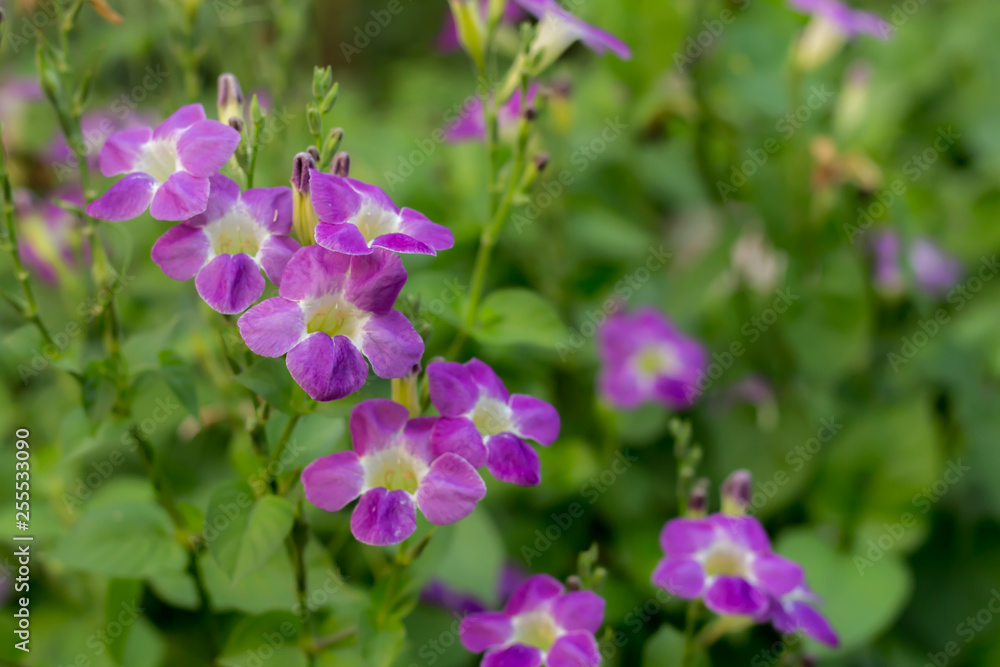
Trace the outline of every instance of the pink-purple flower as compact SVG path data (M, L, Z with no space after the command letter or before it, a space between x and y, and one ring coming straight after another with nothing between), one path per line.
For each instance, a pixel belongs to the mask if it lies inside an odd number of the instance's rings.
M610 33L590 25L562 7L558 0L514 0L518 5L538 19L539 21L528 62L534 63L534 71L541 71L558 58L570 45L579 40L596 53L601 54L610 51L623 60L630 60L632 53L627 44Z
M449 229L432 221L416 210L397 207L382 189L357 180L312 170L310 174L310 194L319 222L315 230L315 241L324 248L349 255L367 255L379 247L396 252L435 255L437 251L451 248L454 244L454 237Z
M417 507L431 523L438 525L452 524L469 515L486 493L485 483L473 467L455 452L434 448L430 436L436 417L420 417L409 419L408 408L387 399L372 399L359 404L351 411L350 424L353 450L338 452L313 461L301 473L306 498L314 505L329 512L338 511L360 496L350 522L353 535L362 543L380 546L400 543L415 532Z
M432 436L434 444L459 452L476 468L486 465L492 475L502 481L523 486L538 485L541 479L540 461L538 455L524 439L530 439L547 446L557 439L560 428L560 418L554 407L538 398L521 394L510 395L499 377L488 365L477 359L464 363L437 361L430 364L427 371L431 402L442 416L435 426Z
M266 287L261 270L278 286L286 265L299 247L298 243L288 235L291 227L292 207L291 190L287 187L257 188L241 192L237 184L220 173L210 178L211 188L206 211L166 231L152 247L152 260L170 277L176 280L194 280L198 293L217 313L232 314L241 313L259 299Z
M910 271L917 287L928 295L939 297L945 294L957 284L962 274L962 266L958 259L943 250L929 238L920 236L910 240L904 240L898 232L888 229L877 231L872 237L871 248L873 259L873 281L878 290L886 294L900 294L906 287L906 270Z
M449 142L474 141L484 141L486 137L486 125L485 114L481 98L475 96L457 118L445 128L446 137ZM516 128L525 107L522 103L521 89L517 89L497 111L497 117L498 129L501 135L508 135ZM527 104L532 105L538 93L538 83L532 82L528 89Z
M708 356L701 343L684 335L665 317L653 308L645 307L633 313L618 312L610 316L598 333L598 345L602 366L598 381L600 392L611 404L621 408L634 408L644 403L655 402L675 408L683 408L691 406L700 392L698 384L707 366Z
M827 619L814 607L821 602L820 597L808 588L804 583L789 592L771 600L770 619L774 627L783 634L800 632L834 648L839 645L839 638Z
M401 378L422 358L424 343L408 319L392 307L407 277L399 256L378 247L369 255L350 256L329 251L319 246L307 246L298 250L288 263L281 277L278 296L258 303L237 321L244 340L253 353L269 357L287 355L286 363L292 377L312 398L322 401L338 399L357 391L364 385L367 375L366 356L376 375L383 378Z
M821 18L838 29L844 36L850 38L862 34L868 34L883 40L888 38L889 24L879 16L872 13L854 9L848 5L837 0L790 0L791 6L797 10Z
M537 575L530 578L516 590L501 612L486 612L471 614L462 620L459 631L461 642L470 652L486 652L480 665L489 667L599 667L601 657L595 635L603 621L605 602L600 596L589 590L567 592L560 582L548 575Z
M219 171L233 155L240 140L240 133L221 122L206 119L202 104L192 104L179 109L154 129L142 126L117 132L108 137L100 153L100 169L105 176L127 174L107 192L88 206L87 214L102 220L120 221L132 219L140 215L148 208L153 219L175 221L185 220L204 212L208 204L211 177Z
M437 38L437 50L441 52L449 52L458 50L461 48L453 13L448 12L441 30ZM524 11L513 2L506 2L502 19L502 23L516 24L525 17ZM489 0L479 0L481 12L485 18L489 4Z
M18 253L25 265L45 283L57 284L64 269L78 264L80 249L85 257L89 252L87 245L77 248L76 218L69 212L48 201L38 199L28 190L17 190L14 194L14 205L19 224L18 235ZM83 204L83 195L77 190L70 190L53 195L79 206Z

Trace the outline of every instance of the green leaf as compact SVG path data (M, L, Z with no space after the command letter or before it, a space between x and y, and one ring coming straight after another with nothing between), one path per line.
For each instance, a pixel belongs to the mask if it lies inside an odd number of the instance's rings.
M263 358L235 377L236 381L262 397L274 408L287 413L295 412L292 407L295 385L282 359Z
M199 568L213 608L217 612L236 611L252 614L260 614L268 611L293 609L297 603L296 585L292 566L286 551L279 549L263 567L235 582L231 581L210 556L204 555L199 560Z
M478 325L470 334L482 343L501 345L523 344L552 349L567 340L568 333L553 306L536 292L522 288L508 288L494 291L485 298L480 309Z
M239 561L243 537L250 515L249 509L254 505L255 496L249 485L243 481L228 481L220 485L213 493L210 499L205 521L204 538L210 555L220 568L230 579L234 577Z
M234 627L218 660L219 664L228 667L248 667L252 665L271 665L277 667L306 665L305 656L296 645L302 627L297 616L289 611L273 611L262 614L243 618Z
M170 350L165 350L159 353L160 373L164 381L170 389L177 397L191 415L197 418L199 414L195 375L190 367L176 354Z
M669 625L662 625L647 641L643 650L642 667L663 667L683 664L685 641L683 633ZM690 664L694 667L709 667L710 663L707 653L700 650L694 657Z
M283 546L285 538L291 530L294 522L295 512L293 504L286 498L268 495L259 499L250 510L250 516L243 537L234 578L239 579L263 566L277 550Z
M122 348L122 352L130 372L135 375L143 371L156 370L160 367L159 353L170 345L174 329L179 320L179 316L175 316L156 328L135 335L126 340Z
M143 611L139 605L141 601L143 590L142 582L134 579L116 579L111 580L109 584L106 602L106 621L108 628L115 624L121 627L121 635L108 645L109 653L116 665L124 665L124 653L128 638L135 621Z
M200 601L196 584L192 576L185 572L168 572L151 576L146 580L152 590L158 597L172 606L190 610L194 610L199 607Z
M116 502L89 508L63 537L52 552L52 556L72 569L124 578L144 578L166 572L176 572L183 569L187 561L187 551L174 539L174 530L167 513L155 504L139 502Z
M81 392L83 405L91 424L97 424L109 413L117 397L115 369L111 361L106 359L91 361L84 370L81 382Z

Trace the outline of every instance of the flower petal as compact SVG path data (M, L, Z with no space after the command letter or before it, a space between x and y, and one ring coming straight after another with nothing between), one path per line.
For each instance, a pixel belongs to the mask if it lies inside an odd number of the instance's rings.
M145 144L151 140L153 133L152 128L140 127L115 132L109 136L101 149L99 160L101 173L105 176L113 176L134 171L136 167L141 160Z
M300 247L297 241L289 236L271 235L263 243L257 257L268 278L276 285L280 287L282 275L288 263Z
M763 553L771 550L770 541L765 530L758 519L753 516L733 516L721 514L714 514L709 520L732 541L751 550Z
M740 577L732 576L719 576L709 586L705 593L704 600L707 607L718 614L725 615L737 615L758 616L767 610L769 606L769 600L765 594Z
M240 199L240 188L237 183L221 173L213 174L208 180L210 187L207 205L204 211L186 220L186 224L194 226L204 226L211 222L219 220L226 215L236 206Z
M492 475L501 481L522 486L536 486L541 482L540 460L533 448L512 433L503 433L487 438L486 445L488 453L487 467Z
M603 621L605 606L605 600L592 591L574 591L566 594L555 600L551 609L551 614L560 627L568 631L583 630L595 634L599 629Z
M400 378L407 374L415 365L419 363L424 351L423 340L406 317L398 311L391 310L384 314L371 317L364 325L361 349L371 364L373 372L381 378Z
M267 188L256 188L244 191L241 197L249 212L250 217L273 234L286 235L290 233L292 222L292 192L290 187L271 187Z
M307 336L287 353L286 364L293 378L306 392L312 398L319 401L328 401L342 398L360 389L364 384L367 377L368 368L361 354L348 337L339 335L332 338L323 332L316 332Z
M487 451L481 435L471 420L464 418L455 418L441 417L436 422L431 433L431 446L435 456L451 452L463 457L475 468L479 468L486 464L487 458Z
M811 606L803 602L793 602L786 610L790 627L792 628L786 631L791 632L797 629L809 636L831 647L837 647L839 643L839 638L827 619Z
M268 357L278 357L285 354L299 343L306 335L306 328L302 308L295 302L279 297L274 297L261 302L249 310L239 318L238 324L242 338L249 348L256 354Z
M690 599L700 597L704 589L705 575L702 565L693 559L668 557L660 560L652 575L652 583L681 598Z
M153 139L167 139L184 129L206 118L204 107L200 104L190 104L180 108L163 121L153 132Z
M559 581L549 575L541 574L532 576L514 591L504 608L504 612L512 616L533 611L543 604L564 593L564 587Z
M347 223L331 223L319 222L314 231L314 236L317 244L329 250L349 255L367 255L373 253L360 230L355 225Z
M200 120L183 131L177 142L177 151L178 161L185 171L197 177L207 178L218 172L231 158L240 142L240 133L230 126L214 120Z
M485 654L480 667L540 667L543 663L544 655L539 649L520 644L516 644L507 648L491 651Z
M390 491L383 488L374 488L364 493L351 517L351 530L356 539L363 543L376 546L384 546L400 543L412 535L416 528L416 513L413 500L407 492L402 490Z
M318 508L331 512L338 511L360 495L364 484L364 470L356 453L352 451L341 451L315 460L303 469L301 477L306 499Z
M598 667L601 662L601 657L598 644L593 634L585 631L578 631L568 633L556 640L546 656L546 667Z
M776 554L763 554L754 558L751 566L753 574L758 583L770 594L776 596L784 595L797 588L804 583L804 575L802 567L797 563Z
M89 204L86 209L87 215L97 219L109 221L126 221L139 216L146 210L154 196L157 188L157 181L148 175L136 172L126 176L107 191L103 196Z
M350 185L347 180L338 176L321 172L317 170L310 170L310 197L318 218L323 222L337 224L346 223L357 213L361 206L361 197Z
M494 399L503 403L507 403L509 399L509 394L502 381L497 374L490 366L476 358L472 358L465 365L473 379L480 389L479 394Z
M471 374L465 366L456 362L436 361L430 364L427 371L430 396L433 404L442 415L448 417L460 417L470 412L474 408L479 396L479 390Z
M432 255L436 255L436 251L431 247L424 243L412 237L399 232L381 235L373 239L371 243L372 247L379 247L393 252L400 253Z
M671 520L666 523L661 531L659 539L661 548L666 555L674 557L681 556L689 556L708 548L717 540L716 527L709 518L692 518L680 517Z
M432 222L423 214L413 209L404 207L400 212L400 232L421 242L436 251L446 250L454 247L454 236L450 229L440 224Z
M154 219L169 221L185 220L204 212L208 204L210 189L210 182L208 178L201 178L193 176L185 172L175 172L157 190L153 198L150 208L150 213Z
M433 462L428 473L421 481L415 496L417 505L429 522L438 525L446 525L454 523L471 514L477 503L486 495L486 485L473 467L464 459L456 454L446 453Z
M480 653L492 647L505 644L513 633L513 625L509 616L501 612L484 612L471 614L462 619L459 628L459 636L463 646L469 651L475 653Z
M345 297L358 308L379 315L386 313L391 309L407 278L407 272L398 256L391 252L380 248L374 248L371 254L351 257L350 272L345 288Z
M151 258L169 278L182 281L192 279L206 263L211 247L208 237L202 228L182 223L171 228L154 243L151 250Z
M354 450L361 457L380 451L392 443L396 435L403 430L409 417L409 412L406 407L389 399L377 398L361 402L352 409L349 420L349 426Z
M350 266L350 258L344 255L332 252L318 246L309 245L302 248L293 255L282 274L279 295L287 299L298 301L330 294L340 293L343 289Z
M550 445L557 439L560 429L560 419L558 413L552 405L535 397L524 395L516 394L511 397L509 405L512 413L512 420L518 436L534 440L544 445Z
M198 274L195 280L195 285L199 294L212 309L224 314L238 314L250 307L263 293L266 284L258 266L249 255L241 253L234 255L218 255L207 264Z

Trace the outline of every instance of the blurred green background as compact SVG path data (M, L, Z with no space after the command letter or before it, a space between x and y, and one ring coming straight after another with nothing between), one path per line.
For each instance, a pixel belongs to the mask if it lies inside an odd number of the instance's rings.
M556 404L564 426L559 442L542 452L543 484L531 490L494 483L472 518L439 531L415 569L495 604L499 569L506 562L562 578L575 571L577 554L596 541L608 571L606 624L627 638L603 664L666 666L683 607L659 598L648 577L660 555L656 534L677 513L669 411L657 406L617 413L596 396L594 329L609 298L658 307L715 353L718 372L688 416L706 455L701 472L717 484L736 467L755 474L754 508L781 551L801 561L843 643L835 652L807 644L823 665L999 665L1000 621L988 606L1000 593L1000 293L995 254L1000 248L1000 5L989 0L867 1L862 8L902 19L887 43L861 36L817 70L796 77L788 61L807 20L780 1L588 0L573 11L623 38L635 51L630 63L575 48L544 78L553 86L532 151L551 154L548 170L502 234L486 289L522 288L533 295L474 335L465 351L494 365L512 391L540 396ZM474 73L464 55L436 50L447 3L407 0L384 26L377 22L387 3L291 0L109 0L125 23L111 26L85 4L70 43L74 71L94 71L90 112L130 100L153 123L196 96L213 116L216 76L231 71L271 112L255 183L286 185L293 156L309 144L304 110L314 65L332 65L341 90L332 123L343 128L354 175L454 230L457 246L433 259L408 256L404 306L429 331L426 360L444 354L454 334L486 208L484 146L440 143L438 132L476 89ZM210 561L201 564L215 618L207 624L139 461L120 421L107 417L100 387L83 387L72 375L99 354L100 340L86 323L87 273L71 269L58 285L39 288L41 314L54 332L80 326L62 360L44 359L35 333L8 308L0 310L2 474L6 608L12 610L14 429L30 428L32 449L32 652L15 651L11 613L0 613L0 659L32 665L253 665L246 653L293 615L295 577L284 549L233 586ZM171 281L149 259L149 247L169 226L145 217L104 227L114 261L129 277L117 297L136 397L133 420L142 424L179 499L201 514L220 482L253 477L246 394L230 380L219 349L238 334L205 307L190 284ZM355 544L346 529L349 515L309 509L308 590L323 597L312 621L324 636L351 625L389 552ZM868 238L876 227L930 237L966 267L956 292L935 299L912 286L888 296L872 286ZM28 103L17 123L5 121L15 185L45 193L66 182L39 161L58 126L45 101ZM450 613L423 605L409 617L401 667L479 664L457 642ZM294 437L295 467L347 445L344 418L358 398L389 395L388 382L371 380L361 394L304 417ZM718 642L709 655L714 665L777 665L790 652L770 627L756 627ZM8 36L0 82L33 73L36 41L29 27L47 3L7 2ZM318 666L381 664L347 644L319 654ZM138 600L142 611L120 626L125 636L106 641L125 600ZM290 637L264 665L304 665ZM712 34L696 63L679 68L693 36ZM926 154L941 131L957 137L947 148ZM278 414L267 427L272 445L288 417ZM772 318L778 294L792 295L788 311ZM748 377L768 388L744 400ZM664 252L671 258L650 272L646 261ZM866 84L850 78L857 66L870 69ZM735 18L713 34L723 10ZM718 183L739 184L722 198ZM8 261L1 282L14 286ZM931 327L940 308L948 321Z

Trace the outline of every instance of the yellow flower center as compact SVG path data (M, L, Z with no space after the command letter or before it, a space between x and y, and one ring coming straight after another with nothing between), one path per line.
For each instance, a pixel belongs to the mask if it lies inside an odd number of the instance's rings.
M205 226L205 230L209 237L214 252L218 255L226 254L230 255L244 253L252 257L256 256L268 232L249 216L247 212L238 207L219 219Z
M363 327L368 318L368 314L349 303L339 294L329 294L304 304L307 332L312 333L320 331L332 336L343 335L355 341L360 340Z
M559 637L559 629L550 615L544 612L532 612L518 615L513 619L514 631L513 642L537 648L543 651L548 651Z
M374 205L364 204L357 215L354 222L368 244L375 238L383 235L396 232L398 224L398 216L394 212L384 210Z
M402 490L412 494L416 492L422 479L427 473L429 469L425 463L411 454L401 446L392 446L365 457L364 462L366 473L366 485L371 488L385 488L391 491Z
M178 159L176 141L159 139L151 141L144 146L140 163L138 170L148 174L160 182L165 182L174 173L178 170Z
M511 429L509 409L507 405L495 399L483 398L476 404L472 416L472 420L478 431L484 436L494 435L505 432Z

